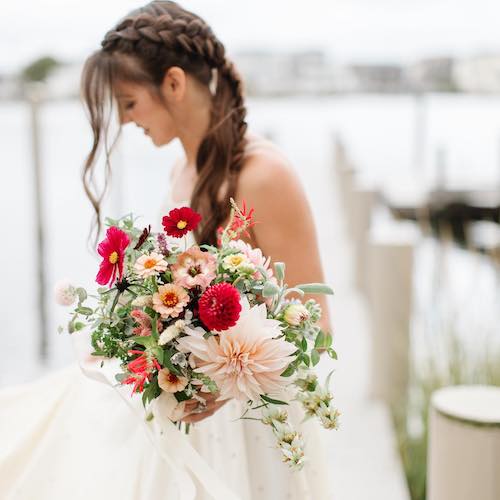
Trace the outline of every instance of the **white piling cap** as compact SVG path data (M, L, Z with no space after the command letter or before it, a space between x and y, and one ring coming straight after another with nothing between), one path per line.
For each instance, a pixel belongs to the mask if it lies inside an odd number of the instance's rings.
M431 404L437 411L451 418L466 421L473 424L494 425L500 425L500 387L476 385L462 386L451 386L440 389L433 393Z

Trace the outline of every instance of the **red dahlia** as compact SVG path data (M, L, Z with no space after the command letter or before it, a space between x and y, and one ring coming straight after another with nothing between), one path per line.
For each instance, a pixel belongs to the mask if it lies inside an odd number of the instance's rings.
M112 286L118 274L118 280L122 279L125 251L130 242L129 236L123 231L118 228L113 226L108 229L106 233L106 238L98 245L98 253L103 259L100 265L99 271L96 277L96 282L101 285L105 285L109 283L110 288Z
M201 220L200 214L188 207L183 207L181 208L176 208L170 211L168 215L163 217L162 224L166 233L170 236L180 238L190 231L195 230Z
M232 285L228 283L219 283L207 289L200 298L198 303L199 309L199 317L206 327L210 330L222 331L234 326L239 318L241 310L240 297L238 290Z

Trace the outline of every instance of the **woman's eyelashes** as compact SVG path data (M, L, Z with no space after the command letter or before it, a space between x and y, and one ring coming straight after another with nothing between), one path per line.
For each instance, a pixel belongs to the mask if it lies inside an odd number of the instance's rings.
M124 106L125 110L129 110L133 109L134 105L135 107L135 102L133 101L129 102L126 102Z

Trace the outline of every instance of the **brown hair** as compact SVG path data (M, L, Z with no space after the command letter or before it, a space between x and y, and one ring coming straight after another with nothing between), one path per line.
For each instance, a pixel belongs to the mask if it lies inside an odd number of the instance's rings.
M197 152L196 165L198 177L192 194L191 207L202 214L203 221L195 235L198 243L216 244L216 229L227 220L230 211L229 198L235 197L238 178L242 165L245 145L246 115L242 91L242 82L233 65L226 57L223 44L216 38L211 29L201 18L170 1L154 1L130 13L112 30L107 33L102 43L102 48L87 58L82 75L82 95L88 111L93 135L93 145L84 165L83 176L84 189L94 208L97 221L97 234L101 229L100 204L107 187L110 170L109 156L116 140L109 147L107 140L110 115L106 114L107 105L112 110L113 101L112 84L119 80L146 85L160 98L159 88L167 70L175 65L208 87L215 71L217 84L212 100L210 124ZM106 162L104 190L98 194L93 183L96 157L103 145L105 149ZM229 187L220 200L220 187L226 179Z

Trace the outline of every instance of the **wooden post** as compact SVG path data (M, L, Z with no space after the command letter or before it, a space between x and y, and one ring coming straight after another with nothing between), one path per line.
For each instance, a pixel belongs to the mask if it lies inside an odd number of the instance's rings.
M32 158L34 193L34 214L36 237L36 245L35 249L37 293L39 337L38 342L38 354L41 361L43 362L47 361L48 353L47 313L45 299L46 282L45 271L45 242L44 219L42 169L41 151L40 144L40 126L39 119L43 88L41 85L31 84L27 89L27 98L30 107L31 129Z
M500 493L500 388L489 386L457 386L443 388L433 394L431 402L429 443L427 470L427 500L499 500Z

